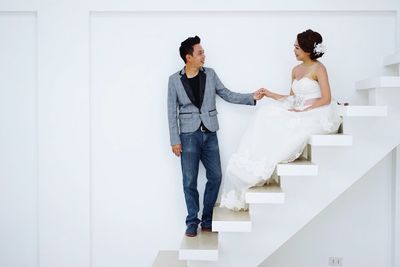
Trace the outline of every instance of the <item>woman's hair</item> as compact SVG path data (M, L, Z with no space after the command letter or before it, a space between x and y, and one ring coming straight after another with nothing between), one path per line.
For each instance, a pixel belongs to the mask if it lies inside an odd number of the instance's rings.
M193 46L200 43L200 39L197 35L194 37L190 37L185 40L182 43L181 41L181 45L179 49L180 55L181 57L184 61L186 64L186 55L188 54L193 55Z
M302 32L297 35L297 40L300 47L303 51L310 53L310 57L313 61L314 60L320 57L325 53L323 52L317 52L315 51L315 47L319 44L321 44L323 40L321 35L317 32L314 31L310 29L307 30L303 32Z

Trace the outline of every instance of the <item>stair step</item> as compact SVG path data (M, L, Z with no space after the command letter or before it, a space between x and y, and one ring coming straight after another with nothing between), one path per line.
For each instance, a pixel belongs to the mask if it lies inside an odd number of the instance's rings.
M253 204L263 204L267 203L280 204L285 202L285 193L284 193L279 185L275 183L271 184L257 187L251 187L251 188L247 190L245 197L246 201L246 203Z
M211 261L218 261L218 233L214 232L205 232L199 231L196 237L190 237L184 236L181 243L181 247L179 251L179 260L188 260Z
M313 146L351 146L353 141L351 135L339 134L329 134L325 135L312 135L308 142L308 144L309 144Z
M165 266L172 267L186 267L188 266L186 261L183 261L178 259L179 255L179 251L159 251L154 263L153 263L152 267L167 267Z
M387 107L385 106L355 106L351 105L347 106L339 105L338 107L339 113L341 116L346 117L382 117L387 116Z
M384 57L383 61L383 65L386 66L394 65L396 64L400 64L400 51L399 51L395 53L387 56L385 57Z
M358 81L355 84L355 88L358 90L362 90L380 88L395 88L400 87L400 77L396 76L383 76L379 77L376 77Z
M289 163L282 163L278 164L276 169L278 177L279 176L317 176L318 174L318 165L315 164L308 160L302 158Z
M248 211L233 211L226 208L214 207L213 213L213 217L212 228L213 232L251 232L251 227L252 225L249 213Z

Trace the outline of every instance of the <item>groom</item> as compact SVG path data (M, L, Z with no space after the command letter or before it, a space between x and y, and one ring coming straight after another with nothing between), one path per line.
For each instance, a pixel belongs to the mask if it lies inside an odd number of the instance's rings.
M183 179L183 186L188 214L186 218L186 236L192 237L196 236L199 222L198 216L199 208L199 194L197 188L197 180L200 160L206 169L207 181L204 196L204 206L202 214L201 227L202 231L212 231L212 213L218 194L222 176L218 143L216 132L219 128L217 119L216 100L216 94L228 102L238 104L255 105L256 101L263 97L261 90L247 94L233 93L224 86L213 69L203 67L205 60L205 55L198 36L194 36L183 41L179 49L180 55L185 63L185 67L169 77L168 92L168 114L170 141L173 153L177 156L181 156L181 164Z

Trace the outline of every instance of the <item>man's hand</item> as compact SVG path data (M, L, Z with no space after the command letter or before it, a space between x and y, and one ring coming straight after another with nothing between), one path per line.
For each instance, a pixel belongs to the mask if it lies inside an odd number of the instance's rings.
M263 98L264 96L264 92L263 94L264 89L261 89L257 90L257 91L253 93L253 99L255 100L259 100Z
M177 145L173 145L172 147L172 151L178 158L181 154L182 150L182 145L180 144L175 144Z

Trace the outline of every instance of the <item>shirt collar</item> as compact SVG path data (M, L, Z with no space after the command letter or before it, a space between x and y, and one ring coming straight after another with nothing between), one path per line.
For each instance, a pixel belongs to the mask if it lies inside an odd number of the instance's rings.
M180 71L180 75L182 76L186 74L186 67L182 67L184 68ZM202 66L199 71L202 72L206 71L205 70Z

